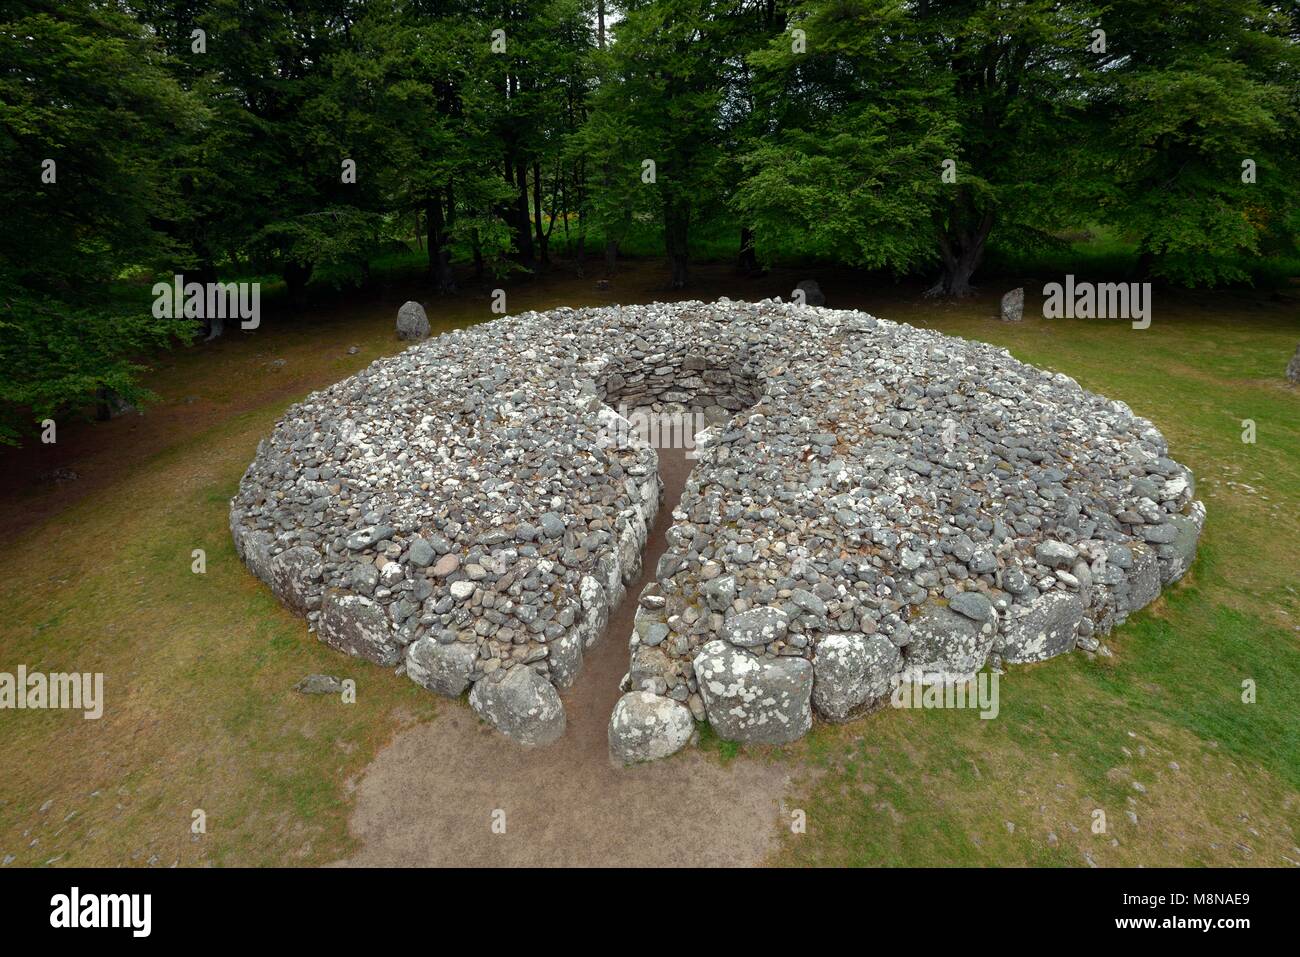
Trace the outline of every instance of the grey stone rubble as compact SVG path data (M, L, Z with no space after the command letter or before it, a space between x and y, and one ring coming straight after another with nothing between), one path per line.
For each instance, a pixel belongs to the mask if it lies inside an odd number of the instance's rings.
M1205 516L1190 471L1171 459L1163 436L1124 404L1085 392L1070 377L1021 364L1003 349L847 312L772 301L745 303L724 300L526 313L439 336L383 360L294 406L261 444L231 506L231 528L241 559L330 646L400 670L432 692L468 696L476 713L522 744L544 745L564 732L562 699L639 567L661 497L656 458L614 410L700 411L708 424L652 583L638 597L628 671L608 730L612 757L627 762L665 757L692 739L692 719L741 742L781 743L803 735L814 717L844 721L879 707L901 675L922 670L922 680L965 680L987 662L1037 662L1079 647L1095 652L1102 636L1188 570Z

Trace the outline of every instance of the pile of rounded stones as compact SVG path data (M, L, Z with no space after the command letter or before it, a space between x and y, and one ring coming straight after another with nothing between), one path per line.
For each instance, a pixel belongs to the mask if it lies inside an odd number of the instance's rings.
M1075 649L1097 652L1101 637L1183 575L1193 560L1204 515L1189 470L1171 459L1160 431L1124 404L1084 391L1072 378L1022 364L1002 349L845 310L725 300L550 311L499 319L422 342L294 405L260 446L231 504L230 525L241 559L330 646L397 669L435 693L468 696L473 711L522 745L545 745L564 733L562 699L628 585L640 576L641 554L662 496L656 454L614 409L703 412L707 423L654 579L638 597L629 668L608 729L611 754L624 763L667 756L686 744L705 720L726 740L787 743L808 732L814 715L841 722L880 706L905 675L925 683L966 681L987 664L1038 662Z

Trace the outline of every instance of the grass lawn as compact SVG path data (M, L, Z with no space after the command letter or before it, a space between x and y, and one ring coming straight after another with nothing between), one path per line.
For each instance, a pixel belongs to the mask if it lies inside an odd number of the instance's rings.
M790 864L1300 865L1300 593L1300 394L1281 375L1300 335L1300 309L1261 293L1157 294L1151 329L1136 331L1123 322L1036 319L1040 287L1029 285L1024 324L1002 324L993 317L1004 282L961 304L924 302L913 287L864 290L849 274L828 273L821 279L830 303L1002 345L1022 360L1068 373L1087 388L1125 401L1165 431L1174 457L1192 467L1209 514L1198 562L1183 582L1108 638L1112 657L1074 655L1003 675L999 718L982 722L974 712L886 711L845 727L824 727L787 749L749 749L707 740L721 761L780 761L810 769L786 806L807 812L807 833L783 835L774 860ZM390 289L382 297L266 319L260 332L162 356L146 382L161 398L147 413L104 424L61 422L59 444L3 453L0 523L7 545L0 558L0 671L104 671L106 706L98 722L70 712L0 711L0 859L19 865L319 864L340 858L355 848L347 828L352 783L377 751L406 724L439 720L439 702L404 678L324 648L237 561L227 528L227 502L261 438L291 402L401 348L391 329L397 306L412 290ZM509 288L509 310L665 299L661 264L635 263L602 292L592 282L558 277ZM721 267L701 267L689 298L754 298L788 292L800 274L775 271L763 280L738 280ZM436 331L490 318L488 296L475 292L429 307ZM318 670L357 680L357 703L295 695L293 683ZM78 478L58 484L38 476L58 467L75 469ZM206 550L207 574L191 573L192 550ZM206 813L207 834L190 833L195 809ZM1242 443L1243 419L1256 422L1257 442ZM1245 679L1256 682L1257 702L1241 702ZM1105 833L1092 832L1098 810L1105 812Z

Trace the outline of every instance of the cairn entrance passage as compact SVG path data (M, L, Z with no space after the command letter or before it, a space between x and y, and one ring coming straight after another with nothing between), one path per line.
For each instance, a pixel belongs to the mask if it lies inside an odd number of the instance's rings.
M1190 471L1171 459L1160 431L1122 404L1084 391L1073 380L1019 363L1004 350L850 312L781 303L720 301L527 313L444 335L387 358L293 407L263 443L231 504L231 528L239 555L328 645L400 671L440 695L463 694L479 717L522 745L545 745L564 735L566 693L642 570L643 550L662 507L658 456L630 427L633 413L711 415L651 579L638 592L631 627L609 640L630 650L623 689L606 730L612 755L624 763L662 757L687 744L698 719L727 739L781 744L806 733L814 717L842 721L870 711L905 674L926 682L965 680L993 657L1009 665L1097 647L1109 629L1181 576L1192 561L1204 516Z
M620 442L642 442L657 451L661 483L661 509L677 510L690 484L690 469L714 430L721 429L759 403L761 388L753 367L739 349L722 347L705 354L694 343L679 343L672 349L651 354L636 351L609 361L599 391L602 401L619 415ZM619 699L609 721L608 736L611 758L626 763L668 755L692 738L696 721L705 717L697 703L694 714L680 706L692 701L686 682L676 682L670 687L663 676L638 677L637 689L632 687L637 661L635 656L618 683L619 691L630 692ZM653 571L646 570L636 584L635 597L625 598L610 629L615 640L630 641L631 648L652 647L670 638L668 624L656 621L645 625L645 608L660 609L666 606L654 583L660 573L670 525L662 517L647 542L643 562L653 562Z

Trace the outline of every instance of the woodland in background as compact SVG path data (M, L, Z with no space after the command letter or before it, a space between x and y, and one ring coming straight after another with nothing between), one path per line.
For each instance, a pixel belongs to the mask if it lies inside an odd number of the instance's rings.
M194 320L156 318L141 276L208 282L276 274L294 296L317 274L364 285L376 258L393 249L427 251L429 291L454 295L459 276L481 282L548 269L560 248L578 272L611 273L631 232L650 226L661 236L674 288L688 286L693 232L722 223L736 231L739 269L752 272L788 256L928 279L935 295L965 295L991 244L1028 251L1060 247L1064 230L1109 227L1135 242L1137 275L1188 287L1249 282L1251 261L1295 257L1300 249L1300 4L1257 0L1026 0L630 0L524 0L512 3L451 0L280 0L0 2L0 441L18 441L44 417L99 396L138 401L137 357L197 332Z

